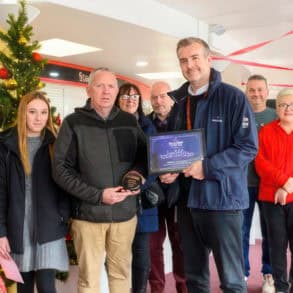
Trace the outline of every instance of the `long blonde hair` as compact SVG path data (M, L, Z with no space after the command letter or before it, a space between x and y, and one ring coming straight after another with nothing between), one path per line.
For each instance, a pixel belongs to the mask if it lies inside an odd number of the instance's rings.
M18 145L20 154L20 158L24 169L25 174L27 175L31 174L31 166L29 161L27 143L27 125L26 120L27 110L27 106L32 100L38 99L44 101L48 107L48 120L46 126L43 130L42 135L46 134L45 133L45 128L49 129L56 137L56 131L53 124L49 102L45 95L45 92L38 91L34 91L27 94L21 98L18 108L16 123L17 130L18 136Z

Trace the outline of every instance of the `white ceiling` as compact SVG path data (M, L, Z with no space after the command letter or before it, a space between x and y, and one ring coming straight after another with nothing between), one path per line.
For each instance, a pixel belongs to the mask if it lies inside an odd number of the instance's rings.
M29 1L40 10L40 14L32 23L34 30L34 37L40 41L52 38L60 38L96 47L103 48L103 51L60 58L45 56L47 58L89 67L96 67L105 66L118 73L151 84L152 81L138 77L136 73L142 73L166 71L179 71L175 50L179 38L191 35L192 28L187 32L182 19L197 19L209 25L217 24L223 27L225 31L222 35L209 34L210 45L219 52L224 55L251 45L270 40L274 40L272 43L246 54L235 56L235 59L252 61L267 64L293 68L292 50L293 46L293 35L279 39L283 34L293 29L293 0L249 0L243 1L221 0L217 1L213 0L124 0L113 7L114 0L100 1L96 0L91 2L85 0L75 1L52 1ZM293 84L293 71L275 70L248 66L248 70L252 73L261 73L267 76L271 84ZM125 19L118 17L113 18L105 16L105 8L119 15L121 3L127 4L125 8L132 23L128 23ZM137 68L135 62L142 59L148 60L149 64L146 68ZM146 11L147 4L157 5L158 11ZM162 31L162 24L170 27L170 31ZM90 7L96 2L100 2L97 10ZM174 28L180 29L182 26L182 31L174 33ZM148 21L154 25L142 25ZM182 80L176 80L173 84L182 82ZM139 25L135 25L134 16L136 17L136 24L140 21ZM62 2L63 6L56 4ZM103 11L102 16L99 11Z
M181 1L171 0L157 0L160 2L177 9L189 15L195 16L211 25L216 24L220 25L225 29L225 33L219 36L213 35L213 44L209 44L219 52L226 55L240 49L266 41L272 40L272 42L263 47L245 54L233 57L236 59L244 60L271 65L286 67L293 69L293 57L292 52L293 46L293 0L281 0L277 1L273 0L248 0L244 1L226 0L215 1L209 0L185 0ZM270 69L262 67L244 66L252 73L264 74L267 77L270 84L284 84L293 86L293 71ZM282 37L286 32L292 32L288 37ZM271 88L277 91L281 88L272 86Z

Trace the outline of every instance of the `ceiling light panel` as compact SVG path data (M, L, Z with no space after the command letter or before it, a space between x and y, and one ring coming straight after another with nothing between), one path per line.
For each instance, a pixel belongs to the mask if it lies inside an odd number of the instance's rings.
M102 49L73 42L61 39L51 39L40 42L41 46L41 48L37 51L40 53L46 55L58 57L62 57L80 54L83 54L102 50Z

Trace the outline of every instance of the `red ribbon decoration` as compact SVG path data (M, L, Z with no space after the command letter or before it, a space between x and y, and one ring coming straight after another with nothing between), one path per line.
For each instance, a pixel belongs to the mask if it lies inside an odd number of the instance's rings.
M293 71L293 68L286 67L273 65L265 64L251 61L239 60L230 58L230 57L244 54L255 50L265 46L273 42L281 39L287 36L292 35L293 35L293 30L292 30L288 32L275 39L270 40L266 41L253 45L247 47L233 52L229 54L226 56L212 56L212 60L221 60L228 61L232 63L251 66L258 67L273 69L284 70L289 71ZM271 86L284 87L288 87L293 88L293 84L270 84Z
M281 39L289 35L293 35L293 30L290 31L275 39L270 40L266 41L253 45L247 47L233 52L228 55L229 57L233 56L240 55L250 52L267 45L268 44Z
M292 87L293 89L293 84L269 84L269 85L277 87L290 87L291 88Z
M293 71L293 68L291 68L280 66L265 64L260 63L251 61L239 60L230 58L231 56L235 56L244 54L250 52L267 45L268 44L275 41L290 35L293 35L293 30L291 30L278 38L271 40L266 41L253 45L247 47L233 52L229 54L226 56L212 56L213 61L214 60L223 60L228 61L232 63L245 65L258 67L262 67L272 69L285 70L289 71Z
M276 83L278 84L272 84L270 83L267 85L277 87L283 87L281 88L287 87L291 88L292 87L293 89L293 84L282 84ZM244 82L242 82L241 85L242 86L246 85L246 83Z
M249 61L233 59L225 56L212 56L212 59L215 60L220 60L229 61L232 63L246 65L251 66L268 68L273 69L285 70L289 71L293 71L293 68L284 67L280 66L271 65Z

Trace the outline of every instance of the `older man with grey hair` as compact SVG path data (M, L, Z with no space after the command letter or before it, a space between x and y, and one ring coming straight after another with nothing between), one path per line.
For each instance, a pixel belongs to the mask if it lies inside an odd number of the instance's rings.
M116 76L106 68L94 70L90 75L88 86L86 90L89 98L84 107L75 109L75 112L64 119L54 150L54 178L59 185L72 195L72 233L78 259L79 270L78 293L95 293L100 292L100 279L101 269L104 263L104 256L106 251L106 263L110 293L130 292L129 276L131 260L131 247L136 227L137 200L136 195L140 192L129 190L121 185L122 177L131 170L139 179L140 173L145 173L146 159L146 151L144 135L133 115L119 110L114 104L118 90L118 86Z

